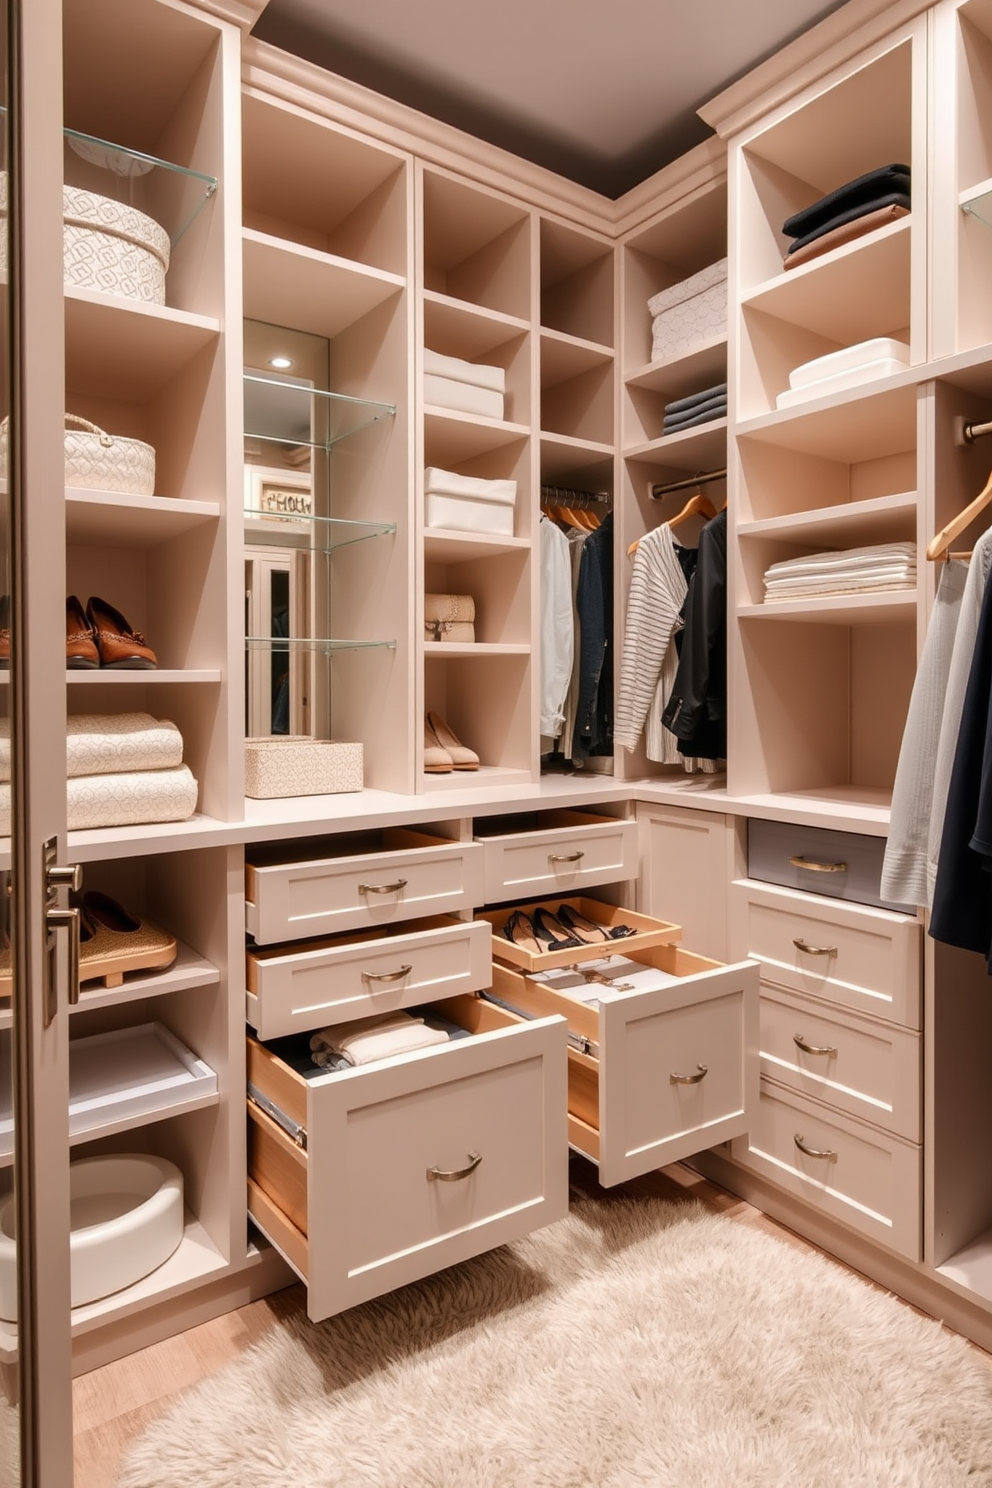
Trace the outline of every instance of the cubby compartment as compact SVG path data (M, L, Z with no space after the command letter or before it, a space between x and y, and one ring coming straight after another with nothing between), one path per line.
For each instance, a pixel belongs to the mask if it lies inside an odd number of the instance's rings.
M512 534L422 526L425 545L425 562L461 561L461 554L467 552L465 540L470 544L476 539L501 551L514 549L517 540L529 540L534 523L530 441L521 430L482 425L453 415L429 414L425 417L424 448L425 467L484 480L516 480ZM445 544L450 540L458 557L444 560Z
M612 357L591 347L579 346L545 332L541 336L541 407L540 422L542 431L604 444L612 443L614 419L614 381Z
M726 443L727 413L673 434L665 435L664 424L666 406L681 395L659 383L656 375L648 374L634 382L628 382L624 390L623 411L626 450L628 454L641 451L650 446L663 444L664 452L671 450L675 458L698 458L701 449L712 450L718 442ZM727 380L726 365L726 341L720 343L720 356L723 365L713 365L711 372L694 372L685 389L685 396L701 392Z
M780 535L792 541L836 547L915 538L918 473L914 430L911 444L903 449L886 449L892 440L881 439L876 453L846 460L842 448L832 455L782 447L759 438L742 437L737 443L740 470L738 535L743 536ZM902 443L896 430L896 443Z
M242 103L243 219L249 241L260 250L272 238L311 252L292 256L296 274L323 271L326 283L332 282L333 260L344 260L403 277L407 271L408 168L402 154L374 145L349 130L332 126L288 104L255 95L248 89ZM326 313L314 303L309 318Z
M428 297L424 301L424 345L428 350L482 365L503 368L505 375L502 421L510 424L529 425L531 421L531 374L530 341L525 329L513 323L510 317L493 317L450 302L440 297Z
M542 218L540 225L540 323L542 328L559 332L564 336L606 347L614 345L614 249L610 242L575 230L551 218Z
M870 585L861 592L852 587L848 593L840 582L834 594L802 596L794 599L767 595L765 577L772 565L791 560L815 559L822 554L864 546L841 532L835 548L828 537L811 538L800 528L787 533L783 530L743 537L738 546L738 570L740 577L737 594L737 613L741 617L780 619L784 616L843 617L849 614L853 624L903 618L913 620L922 575L916 570L906 587L873 589ZM893 558L892 571L905 572L904 558ZM905 540L915 542L915 529Z
M530 288L533 234L533 215L520 205L487 190L473 187L433 168L423 170L423 282L425 290L529 321L532 311Z
M911 598L898 608L890 604L870 605L863 599L846 606L834 600L818 614L813 600L807 613L775 614L783 605L737 621L740 678L737 690L737 725L729 768L730 789L736 794L787 795L869 807L889 803L916 667L916 607Z
M532 667L529 653L445 657L438 649L424 658L424 711L435 713L452 729L460 742L480 756L480 769L421 774L421 788L429 791L530 783L537 767L535 727L532 717Z
M425 545L424 585L427 594L472 596L475 607L475 642L459 642L432 638L424 631L424 651L426 656L448 657L458 651L479 655L502 648L521 654L529 653L531 643L530 566L529 552L524 548L477 557L471 556L471 547L459 549L457 541L434 543L428 538ZM456 550L449 555L445 550L446 546Z

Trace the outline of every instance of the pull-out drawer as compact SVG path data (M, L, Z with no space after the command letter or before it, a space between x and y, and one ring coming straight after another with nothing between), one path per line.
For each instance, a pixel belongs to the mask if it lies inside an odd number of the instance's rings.
M922 1164L920 1146L827 1109L816 1102L762 1081L758 1110L747 1135L732 1142L732 1157L815 1207L914 1261L920 1260L922 1220L921 1207Z
M749 878L820 895L915 914L914 906L887 903L881 898L880 883L886 838L813 827L780 821L753 819L748 821L748 874Z
M248 1038L248 1207L251 1217L308 1285L308 1313L316 1321L513 1239L562 1217L568 1209L564 1022L554 1017L524 1026L479 998L459 997L433 1009L470 1032L472 1036L347 1072L302 1074L306 1054L269 1048Z
M476 844L455 842L405 829L393 828L329 839L329 856L314 856L314 843L251 849L246 866L246 929L259 945L387 925L414 918L466 909L483 902L483 849Z
M731 946L735 955L752 957L761 963L763 981L916 1029L921 1026L921 952L920 927L917 920L881 909L848 905L792 890L771 888L744 879L731 884Z
M836 1009L808 998L767 986L762 989L760 1012L761 1073L781 1083L914 1142L922 1140L921 1085L921 1034Z
M580 893L588 886L635 878L638 870L637 822L567 810L550 810L523 816L477 819L476 838L485 853L485 901L490 904L530 895Z
M560 1013L569 1025L569 1143L599 1164L601 1184L611 1186L690 1155L747 1130L758 1087L758 967L751 962L725 967L670 945L639 951L635 962L616 956L610 977L621 974L598 1007L568 995L568 969L537 980L494 964L492 994L524 1016L537 1017ZM595 964L585 963L571 974L573 983L595 974Z
M488 922L439 917L383 933L374 932L249 951L247 955L246 1018L263 1039L312 1030L329 1023L394 1011L422 1002L484 988L490 983L491 931Z

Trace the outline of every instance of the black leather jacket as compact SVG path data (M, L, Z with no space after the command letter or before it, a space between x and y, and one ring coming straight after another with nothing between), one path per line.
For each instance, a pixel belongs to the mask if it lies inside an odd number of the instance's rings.
M678 739L680 752L688 756L710 759L726 758L727 668L726 603L727 566L727 517L724 509L701 530L698 546L698 560L684 604L685 623L678 669L671 696L662 716L663 723Z

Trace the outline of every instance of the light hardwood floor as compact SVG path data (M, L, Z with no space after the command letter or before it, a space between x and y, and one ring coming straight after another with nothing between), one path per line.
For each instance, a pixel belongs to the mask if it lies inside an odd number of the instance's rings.
M305 1290L299 1284L80 1377L74 1383L75 1488L113 1488L125 1447L181 1392L222 1368L258 1339L281 1318L305 1311ZM684 1166L678 1164L616 1189L604 1190L597 1184L595 1168L581 1159L573 1159L570 1168L571 1183L608 1204L623 1192L645 1193L671 1199L693 1197L732 1220L765 1231L806 1250L814 1247L748 1204L712 1184ZM976 1354L992 1368L992 1357L977 1349Z

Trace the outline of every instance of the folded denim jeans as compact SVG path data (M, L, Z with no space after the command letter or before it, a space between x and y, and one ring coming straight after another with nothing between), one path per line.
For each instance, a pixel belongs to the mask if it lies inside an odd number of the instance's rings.
M796 238L804 237L825 224L831 219L851 208L866 204L879 205L880 199L895 191L909 196L911 172L909 165L895 163L878 168L848 182L788 218L783 225L783 232L787 237Z

